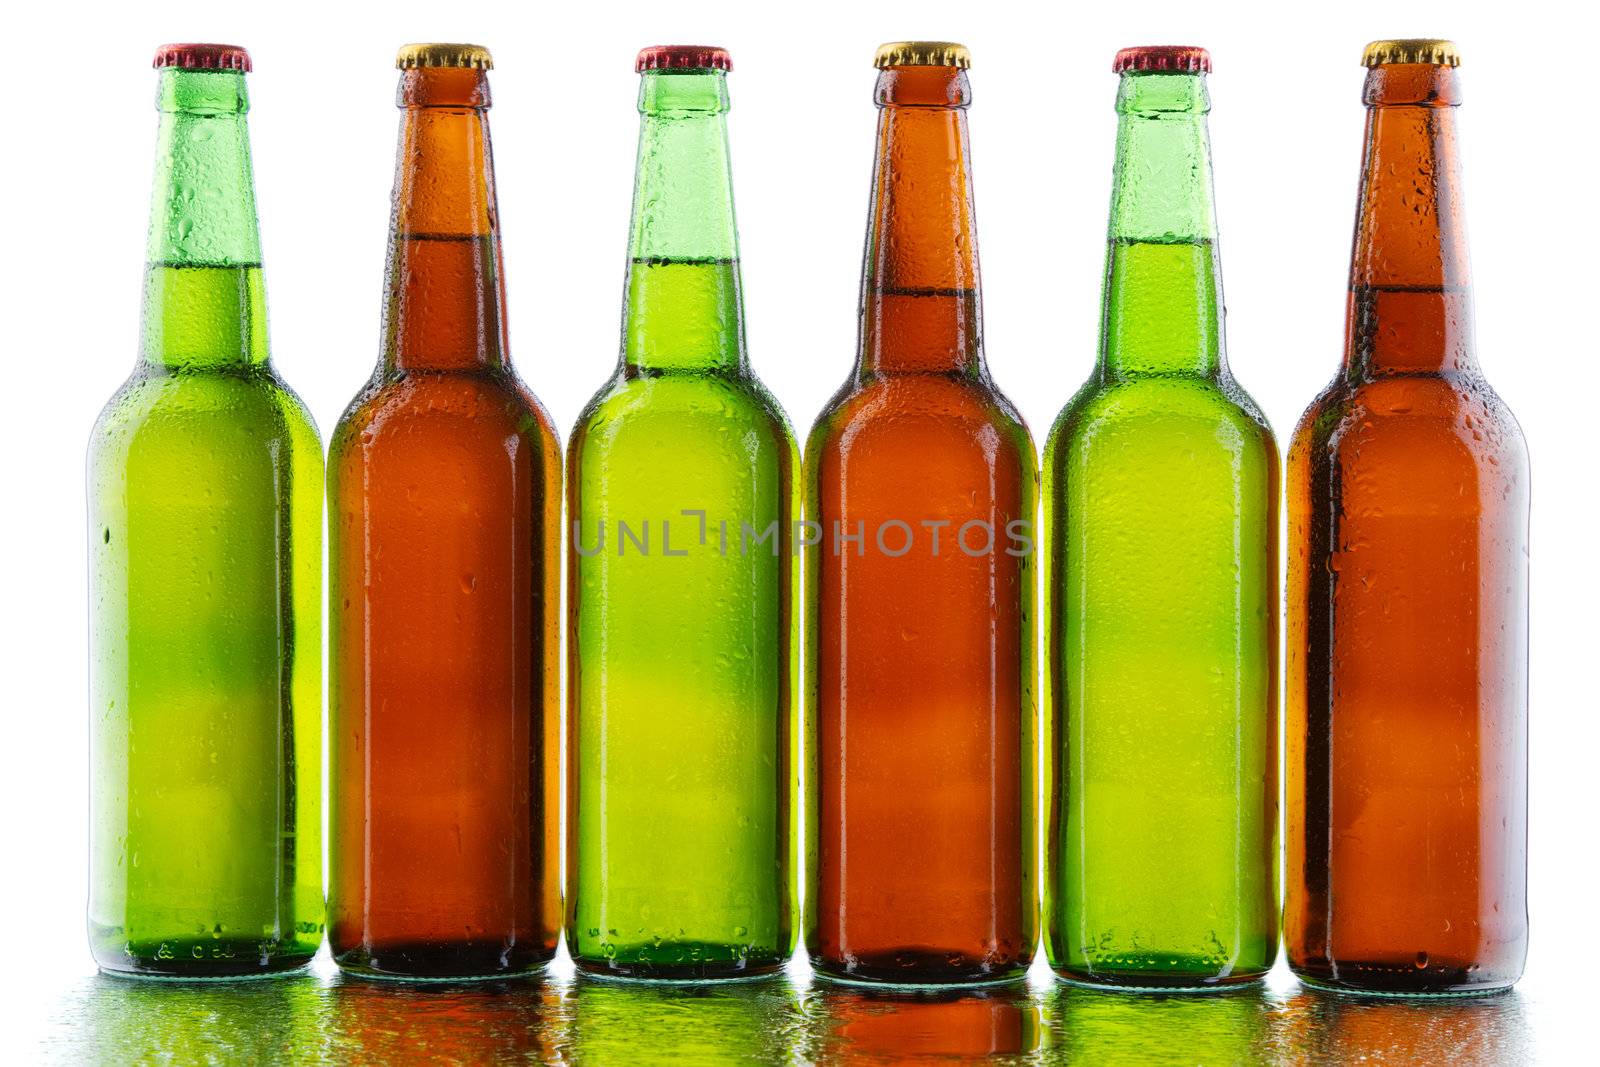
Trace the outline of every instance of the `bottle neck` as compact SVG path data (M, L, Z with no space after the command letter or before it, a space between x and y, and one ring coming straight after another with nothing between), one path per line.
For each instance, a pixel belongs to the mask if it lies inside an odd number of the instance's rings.
M1210 152L1206 121L1210 104L1203 74L1128 72L1122 75L1117 101L1119 118L1102 311L1100 367L1104 373L1219 376L1225 369L1221 279L1217 253Z
M485 72L476 69L420 68L402 72L397 102L403 111L393 193L382 358L390 370L455 370L505 366L507 350L498 217L487 115L490 99Z
M958 68L910 66L884 68L877 81L876 100L880 109L861 298L858 371L862 374L921 373L983 374L980 286L966 114L971 92L965 73Z
M1470 277L1461 194L1455 110L1461 101L1456 73L1453 68L1423 64L1395 64L1370 69L1363 96L1368 109L1347 311L1345 371L1351 377L1476 371Z
M157 105L160 115L147 251L142 331L142 358L147 365L191 369L265 364L269 360L265 301L247 125L248 99L243 72L165 68L160 71Z
M623 366L642 371L738 369L746 365L742 296L725 116L729 108L725 73L714 70L649 70L642 74L638 106L641 116L623 322Z

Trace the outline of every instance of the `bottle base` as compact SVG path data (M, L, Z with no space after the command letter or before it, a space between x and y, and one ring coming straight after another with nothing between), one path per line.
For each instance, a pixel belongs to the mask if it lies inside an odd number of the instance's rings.
M1508 993L1514 986L1518 978L1477 979L1478 965L1417 968L1411 965L1351 961L1313 967L1291 963L1291 970L1303 985L1317 990L1350 996L1401 999L1427 999L1491 997Z
M573 955L573 963L582 977L606 981L672 984L685 984L763 979L782 973L787 962L787 957L729 959L669 960L623 959L612 957L589 958ZM682 946L675 948L675 955L682 951Z
M966 959L953 962L950 953L898 951L874 958L833 959L813 954L810 963L817 977L828 982L865 987L923 989L962 987L1000 986L1020 981L1025 977L1031 960L1013 960L1005 961Z
M514 980L538 976L555 954L554 946L507 946L503 940L449 943L429 942L406 942L336 951L333 960L344 974L356 978L398 983L472 983Z
M315 947L296 946L291 952L274 945L264 952L260 941L229 941L208 939L194 942L171 940L143 945L127 945L115 955L97 950L92 953L100 973L119 979L164 982L223 982L274 978L292 974L307 967L315 955Z
M1191 995L1223 994L1251 989L1260 985L1266 977L1266 972L1226 976L1186 976L1155 972L1135 972L1111 974L1096 972L1090 974L1054 969L1055 976L1064 984L1090 990L1128 994Z

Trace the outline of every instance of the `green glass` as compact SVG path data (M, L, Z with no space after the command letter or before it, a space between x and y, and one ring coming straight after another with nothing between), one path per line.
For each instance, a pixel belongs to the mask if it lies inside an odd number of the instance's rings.
M1046 917L1049 960L1063 976L1092 983L1181 989L1248 980L1267 972L1276 954L1276 577L1277 449L1264 415L1229 373L1225 359L1203 75L1129 72L1122 76L1100 351L1096 371L1058 417L1045 454L1046 727L1049 733Z
M320 749L321 447L306 409L269 364L265 306L248 145L244 75L235 71L166 68L160 72L160 128L145 285L141 355L130 377L106 405L93 431L88 462L91 646L91 824L89 928L93 956L104 970L171 977L235 976L287 969L308 961L321 942Z
M797 450L787 419L750 370L743 331L738 255L727 154L725 74L708 68L645 71L638 103L642 116L619 366L578 419L569 447L569 768L567 945L580 969L622 976L697 978L760 973L780 967L793 949L793 733L796 717L795 556Z

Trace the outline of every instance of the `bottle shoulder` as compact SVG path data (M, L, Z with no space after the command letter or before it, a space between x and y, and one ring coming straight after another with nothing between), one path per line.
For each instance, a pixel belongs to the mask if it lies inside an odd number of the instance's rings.
M478 427L487 438L499 440L509 433L539 439L555 450L560 448L559 436L546 408L510 368L438 371L385 371L381 368L351 401L335 427L330 451L341 451L358 436L368 445L385 435L423 433L432 428L458 435L466 427Z
M1290 446L1290 462L1320 453L1349 463L1364 453L1370 458L1382 454L1398 462L1409 456L1454 454L1472 461L1526 467L1527 447L1523 430L1508 406L1481 375L1443 374L1390 375L1353 381L1340 374L1312 401L1297 424Z
M1214 378L1197 375L1146 375L1107 379L1096 374L1068 401L1053 424L1045 447L1047 456L1078 447L1105 434L1137 433L1160 430L1189 446L1214 439L1218 447L1233 447L1233 441L1248 440L1276 455L1277 439L1261 407L1231 376Z
M91 432L90 463L145 449L183 450L207 447L209 439L227 437L231 447L288 448L295 453L311 453L321 462L321 440L313 417L302 399L276 373L269 364L198 370L169 369L140 364L103 406Z
M1014 403L989 380L961 374L893 374L864 380L850 379L827 403L814 421L807 443L807 454L814 457L829 449L837 450L865 441L925 438L931 431L967 437L983 445L988 438L1009 443L1014 450L1035 456L1032 433Z
M621 368L596 392L575 421L572 437L574 450L599 438L615 440L617 436L635 431L653 433L664 427L717 432L742 432L755 428L764 429L773 441L795 450L793 429L781 405L761 381L749 372L696 372L630 373Z

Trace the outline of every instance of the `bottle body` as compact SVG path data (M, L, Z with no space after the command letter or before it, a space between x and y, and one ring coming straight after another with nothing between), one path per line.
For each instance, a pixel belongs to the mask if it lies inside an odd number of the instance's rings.
M907 984L1000 980L1023 974L1035 953L1034 767L1031 531L1037 496L1032 442L1020 417L990 386L931 376L888 379L851 392L819 417L808 446L808 513L822 539L809 549L811 614L815 823L808 949L814 968L839 978Z
M568 948L580 970L620 977L696 979L760 974L780 969L793 949L792 734L795 712L797 562L791 547L796 510L797 451L784 415L750 370L743 343L741 299L724 121L727 98L722 68L646 69L641 88L642 123L621 358L617 371L578 418L568 451L569 787Z
M796 562L789 533L796 516L796 449L778 407L752 379L683 372L615 380L594 400L575 428L569 452L571 753L569 949L580 968L623 976L691 978L753 974L780 968L792 949L792 726Z
M559 598L560 448L553 428L539 404L510 373L412 374L375 383L341 419L330 450L331 792L333 806L329 935L336 962L349 971L408 978L500 977L529 970L553 957L559 933Z
M1476 992L1511 986L1520 976L1526 954L1528 459L1520 428L1481 376L1337 384L1317 398L1298 428L1287 465L1289 526L1287 718L1288 878L1284 936L1291 965L1303 980L1379 992Z
M413 978L489 978L524 972L553 957L559 933L559 636L560 444L547 414L514 374L504 349L503 284L486 122L487 87L481 70L423 66L402 75L402 121L383 358L372 381L350 406L334 433L329 455L332 817L330 943L340 967L368 975Z
M856 373L814 423L807 450L808 520L815 525L808 557L811 821L808 951L818 971L849 980L917 984L1002 980L1022 974L1033 957L1037 935L1034 794L1033 526L1037 490L1035 454L1028 429L983 366L977 268L964 110L970 94L962 67L890 64L880 74L878 157L862 295L862 350Z
M1453 113L1459 97L1453 64L1376 62L1368 76L1364 176L1352 264L1346 365L1303 416L1290 451L1287 706L1288 887L1284 934L1290 965L1307 982L1378 993L1469 993L1508 987L1520 977L1526 952L1528 457L1520 427L1476 365Z
M176 978L241 976L291 968L308 962L321 942L321 447L309 414L268 363L265 306L250 180L242 73L164 69L161 138L144 305L144 353L132 376L105 407L93 431L88 461L91 624L91 814L89 927L93 955L107 971ZM210 195L215 213L190 219L175 174L183 174Z
M1124 72L1100 364L1089 382L1069 403L1054 427L1045 452L1047 781L1046 884L1047 946L1053 968L1074 981L1138 988L1202 988L1259 978L1276 958L1276 667L1277 449L1265 417L1227 371L1221 334L1222 310L1204 119L1207 103L1200 73Z
M1047 730L1051 738L1046 833L1048 948L1053 967L1067 977L1091 983L1148 988L1202 987L1260 978L1276 958L1276 590L1277 453L1270 429L1246 398L1203 381L1091 383L1062 414L1045 452Z

